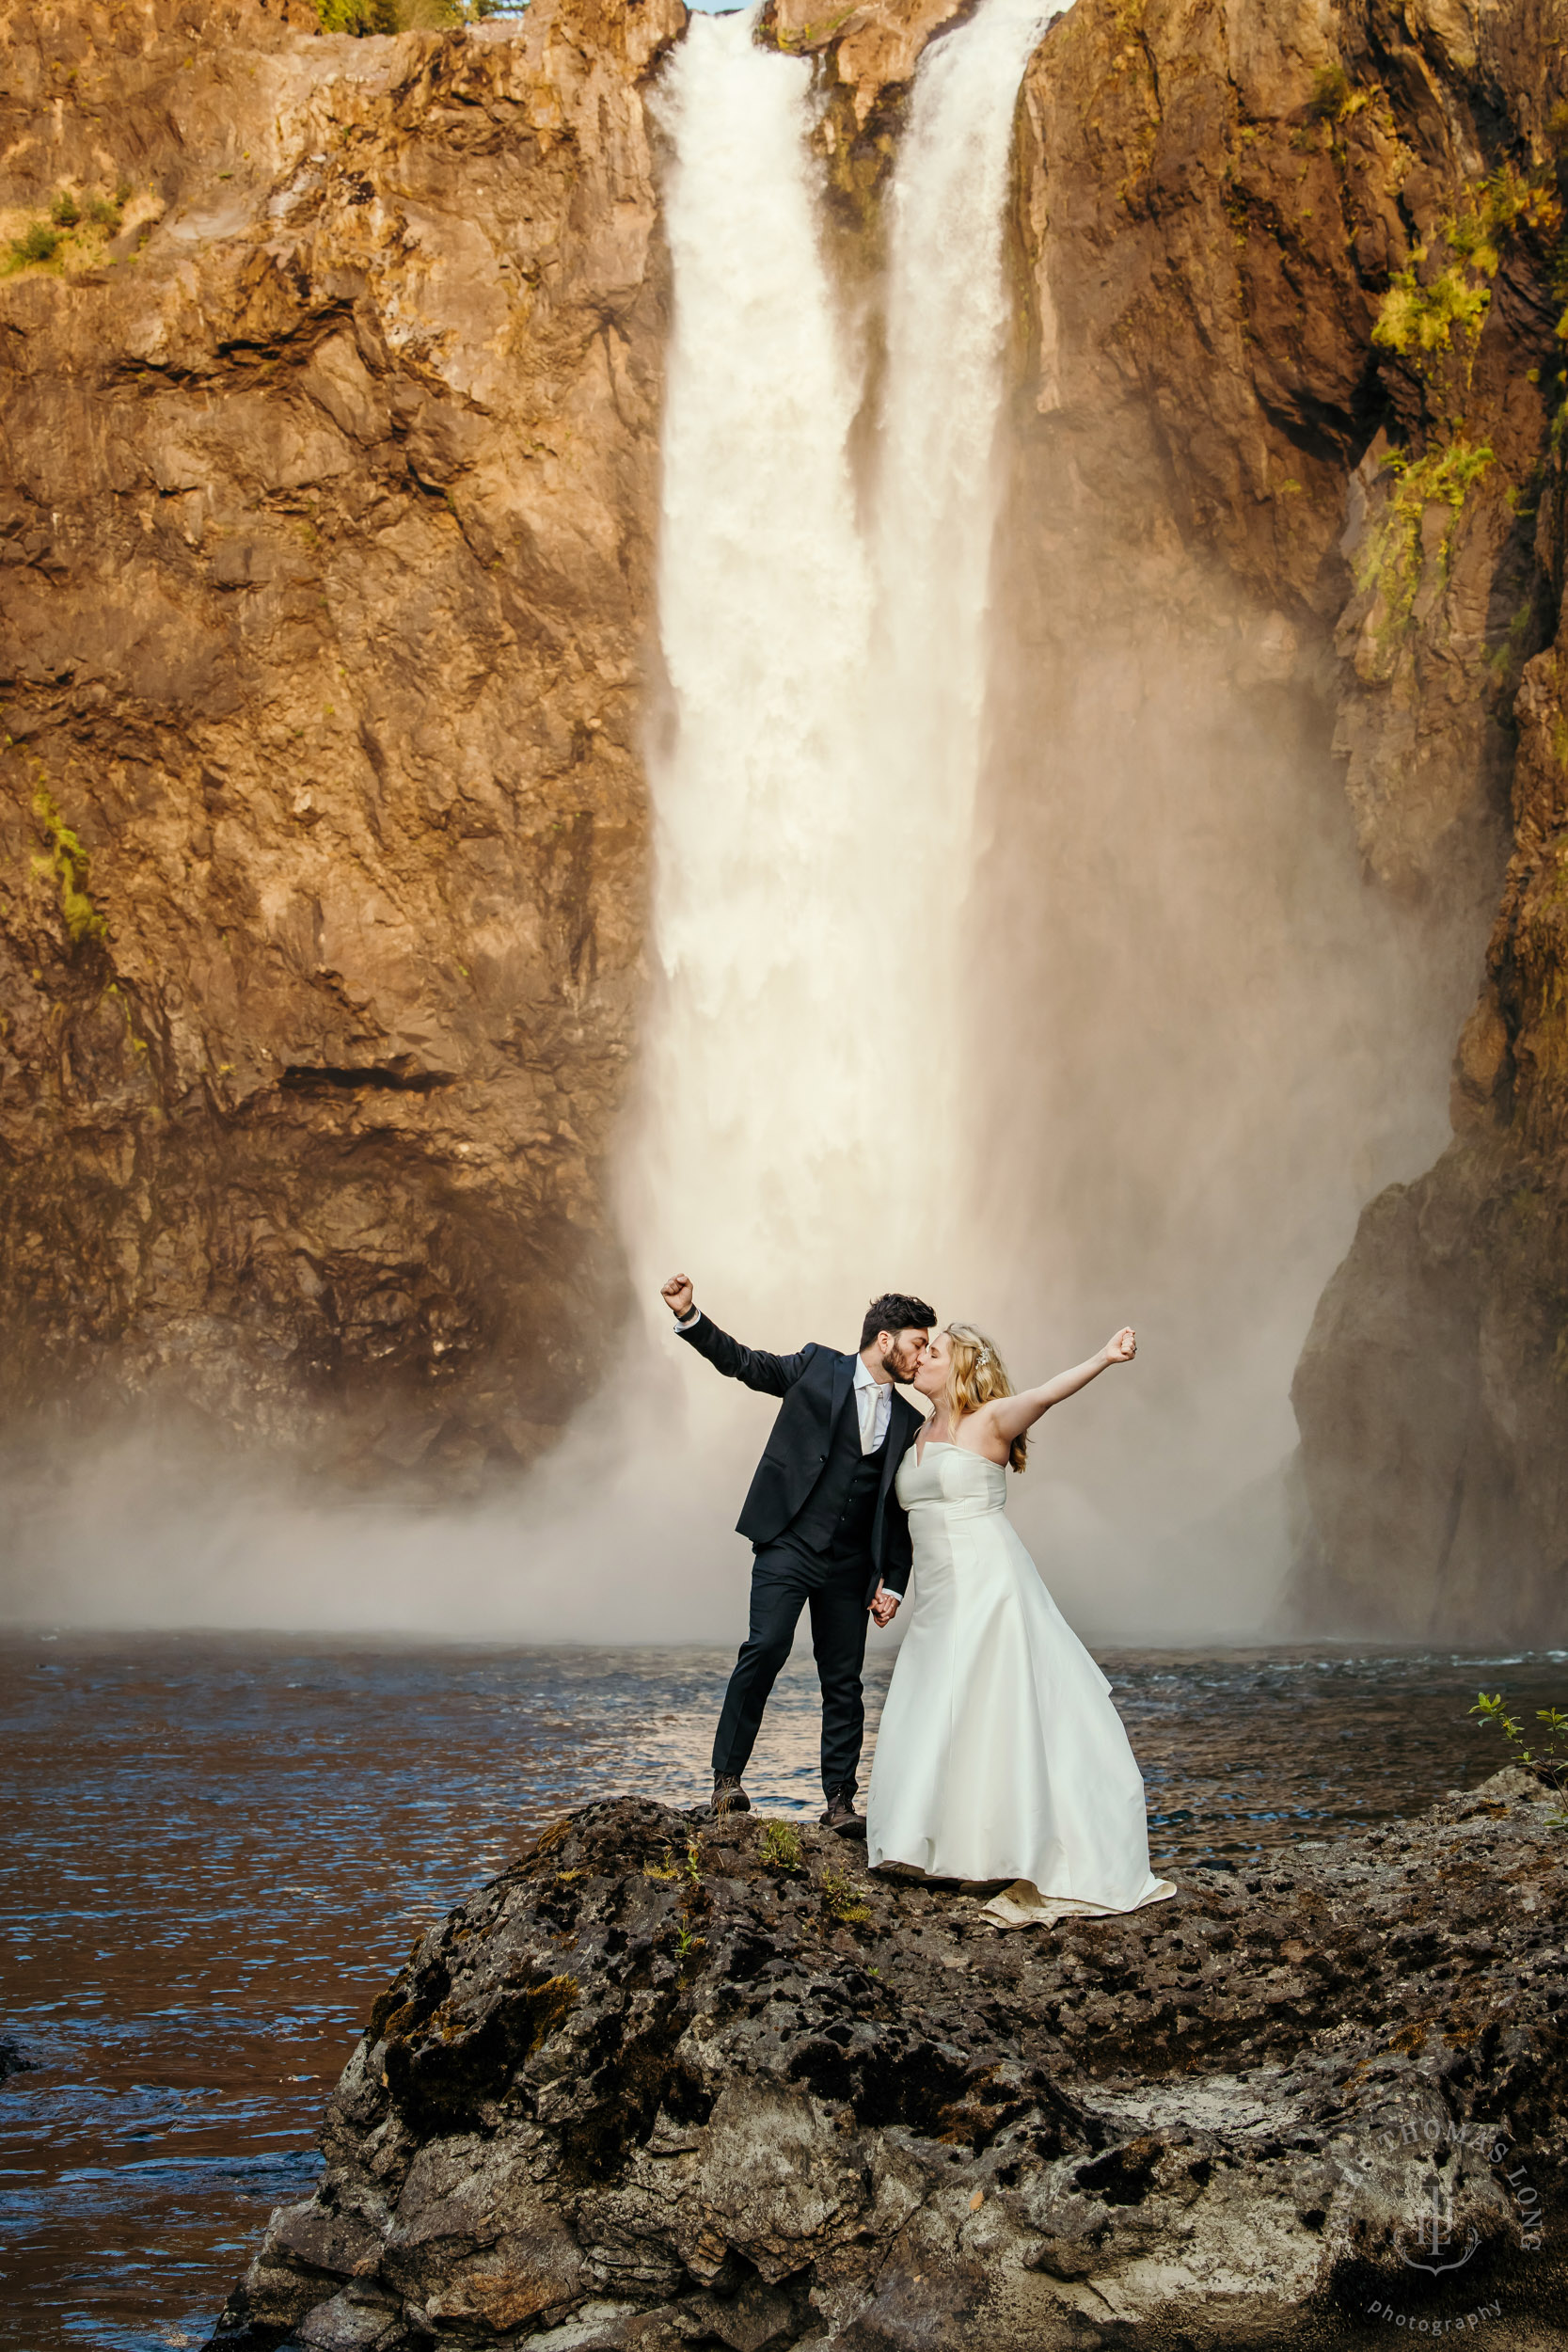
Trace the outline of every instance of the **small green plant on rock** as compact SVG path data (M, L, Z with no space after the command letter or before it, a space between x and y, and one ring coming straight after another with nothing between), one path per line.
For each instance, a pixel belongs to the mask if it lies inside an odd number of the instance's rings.
M1415 460L1400 450L1388 453L1382 463L1391 481L1383 516L1369 532L1354 564L1358 588L1371 590L1384 605L1386 615L1380 634L1387 636L1403 630L1411 617L1423 568L1422 524L1428 506L1445 503L1453 515L1445 531L1440 559L1445 578L1451 556L1453 536L1466 496L1493 461L1493 451L1457 439Z
M62 240L60 232L46 222L38 221L31 224L17 237L9 241L7 247L6 270L8 274L26 267L47 264L55 259Z
M1449 258L1429 270L1429 247L1416 246L1408 264L1393 276L1372 331L1372 342L1412 362L1418 373L1429 378L1441 372L1448 392L1461 396L1467 391L1476 346L1491 302L1490 282L1501 266L1503 247L1522 225L1555 233L1561 221L1561 206L1548 183L1528 181L1512 163L1506 163L1473 188L1465 203L1440 222L1439 235Z
M802 1851L798 1832L791 1824L782 1821L769 1821L765 1827L760 1843L760 1858L765 1867L785 1872L799 1871L802 1864Z
M1321 67L1314 78L1313 87L1306 110L1309 119L1322 122L1336 122L1346 111L1352 96L1352 84L1343 65L1336 61Z
M34 857L35 871L55 876L58 886L61 909L71 942L77 946L88 941L101 943L106 938L106 925L87 891L88 857L73 829L65 822L45 781L37 779L32 800L33 812L47 846L47 853Z
M1543 1770L1553 1778L1568 1760L1568 1715L1555 1708L1536 1709L1536 1721L1545 1726L1547 1744L1540 1753L1528 1746L1525 1725L1510 1714L1502 1693L1481 1692L1468 1713L1498 1727L1512 1750L1514 1762L1528 1770Z
M820 1886L824 1909L832 1918L842 1924L868 1924L872 1916L869 1908L860 1898L852 1883L844 1872L830 1869L824 1872Z
M1427 258L1427 247L1417 247L1411 262L1394 277L1385 296L1372 333L1373 342L1404 357L1450 350L1455 329L1468 339L1478 335L1491 299L1489 289L1472 284L1462 266L1453 263L1423 283L1418 270Z
M57 191L49 203L46 217L36 218L7 243L0 257L0 275L11 275L24 269L67 263L73 258L91 264L102 259L102 242L120 230L123 205L131 191L124 186L112 197L101 194L89 197L68 186Z

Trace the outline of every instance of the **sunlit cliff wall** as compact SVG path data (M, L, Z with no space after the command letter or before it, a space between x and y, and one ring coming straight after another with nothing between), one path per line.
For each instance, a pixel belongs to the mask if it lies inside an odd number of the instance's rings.
M1005 1144L1054 1210L1051 1168L1066 1145L1089 1232L1123 1184L1112 1146L1132 1122L1148 1158L1127 1229L1161 1235L1162 1187L1207 1186L1216 1208L1207 1279L1227 1330L1266 1315L1291 1258L1289 1167L1271 1176L1255 1130L1275 1081L1263 1059L1239 1089L1267 978L1243 952L1257 895L1277 890L1288 926L1362 976L1358 994L1323 997L1343 1030L1335 1057L1373 1069L1362 1195L1377 1190L1382 1142L1409 1176L1426 1163L1386 1036L1409 1036L1411 1061L1448 1057L1462 1023L1450 1146L1429 1175L1379 1191L1319 1309L1296 1376L1295 1611L1313 1629L1522 1636L1558 1624L1568 1549L1568 1229L1563 1181L1568 1041L1568 739L1555 645L1561 613L1565 92L1562 11L1527 7L1078 4L1044 38L1022 93L1019 153L1020 360L1004 602L999 818L1011 874L1044 870L1043 799L1019 795L1049 747L1093 741L1103 792L1188 746L1173 782L1196 837L1218 818L1258 855L1235 866L1230 902L1189 909L1186 967L1168 972L1156 1044L1095 1019L1094 1001L1163 921L1134 882L1140 860L1172 850L1166 887L1201 869L1192 840L1132 838L1101 876L1101 972L1062 974L1045 936L1014 978L1036 1019L1085 1025L1074 1113L1058 1088L1034 1129L1010 1097ZM1306 783L1298 839L1215 781L1245 761L1286 760ZM1219 1132L1211 1160L1160 1156L1156 1106L1211 1082ZM1338 936L1313 901L1314 865L1351 824L1365 882ZM1297 1152L1354 1097L1298 1106ZM1132 721L1100 689L1111 672L1134 681ZM1226 870L1224 847L1202 841L1201 871ZM1228 1179L1237 1153L1255 1170L1246 1197Z
M646 822L640 760L665 289L641 86L685 16L675 0L536 0L520 33L327 40L259 6L31 6L0 15L1 234L46 230L62 192L81 217L49 261L0 280L0 675L6 740L0 770L0 1404L75 1406L74 1426L135 1399L377 1483L427 1474L440 1487L538 1451L580 1400L624 1285L605 1211L603 1165L630 1049L645 891Z

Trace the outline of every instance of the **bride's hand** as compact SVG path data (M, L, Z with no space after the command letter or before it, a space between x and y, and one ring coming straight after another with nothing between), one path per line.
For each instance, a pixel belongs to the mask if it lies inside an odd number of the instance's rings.
M1136 1355L1136 1332L1131 1327L1122 1327L1106 1345L1104 1354L1107 1364L1130 1362Z

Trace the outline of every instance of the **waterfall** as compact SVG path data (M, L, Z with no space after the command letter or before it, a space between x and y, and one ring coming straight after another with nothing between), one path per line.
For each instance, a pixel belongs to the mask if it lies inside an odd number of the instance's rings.
M927 54L893 187L886 350L870 481L857 483L851 449L864 391L864 341L835 290L824 247L809 63L755 45L755 13L692 17L655 101L672 154L665 196L674 293L664 420L657 608L666 688L651 722L648 765L654 824L653 986L618 1203L643 1321L610 1386L531 1486L527 1501L530 1629L581 1631L594 1595L610 1636L726 1631L744 1609L745 1548L728 1532L767 1421L764 1407L673 1347L657 1285L679 1267L719 1320L764 1347L853 1343L869 1295L897 1286L942 1300L962 1216L953 1198L950 1103L963 999L951 967L967 881L984 705L987 585L998 493L994 455L1006 314L1002 234L1012 116L1021 72L1051 5L992 0Z
M647 1118L626 1223L643 1285L683 1251L711 1301L784 1345L813 1336L846 1342L863 1298L883 1286L935 1287L950 1205L941 1172L957 1008L949 963L966 879L984 705L987 584L998 492L993 460L1007 314L1001 235L1013 111L1021 72L1051 7L1038 0L992 0L969 25L934 45L918 73L908 134L892 187L887 349L868 521L858 503L848 445L862 389L858 343L840 314L824 260L809 130L810 66L754 46L752 15L693 20L667 80L663 119L676 153L666 209L676 288L665 427L659 618L673 720L650 766L656 818L656 945L663 981L647 1054Z
M847 444L861 392L824 264L807 128L811 66L755 47L751 14L692 19L661 93L663 120L675 151L666 205L675 288L664 432L657 620L672 699L668 733L649 757L655 835L654 942L660 979L644 1052L645 1115L625 1220L644 1293L679 1260L716 1309L775 1346L836 1333L877 1272L879 1074L899 1022L864 936L876 920L879 795L861 717L872 628L870 569L857 522Z
M1053 8L1037 0L991 0L970 24L934 45L922 66L892 191L886 352L869 500L857 494L849 444L863 392L862 342L841 311L823 250L808 64L755 46L754 13L691 20L658 102L673 156L666 195L674 295L664 433L658 612L670 710L651 755L657 982L644 1057L642 1111L623 1194L623 1223L656 1348L668 1349L656 1284L679 1264L716 1315L761 1345L852 1344L864 1300L888 1286L941 1295L956 1226L951 1117L961 1000L951 967L966 883L984 706L987 587L997 500L994 454L1006 319L1002 222L1015 99L1027 55ZM710 1501L715 1524L686 1538L705 1557L719 1550L758 1434L756 1406L685 1365L688 1424L680 1442Z
M970 873L988 681L990 578L999 495L996 446L1009 308L1004 252L1004 222L1016 96L1029 56L1064 0L990 0L966 26L933 44L921 66L891 190L886 358L874 528L879 586L875 723L880 756L903 780L910 888L926 919L922 1015L927 1099L946 1116L939 1181L950 1224L964 1164L954 1132L964 1100L954 965L962 946L958 919Z

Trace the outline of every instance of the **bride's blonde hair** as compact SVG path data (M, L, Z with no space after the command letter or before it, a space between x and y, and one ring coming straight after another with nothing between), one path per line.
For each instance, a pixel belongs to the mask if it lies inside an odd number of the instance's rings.
M955 1431L960 1419L992 1400L1014 1394L1013 1383L998 1350L986 1336L968 1324L954 1322L944 1327L953 1350L945 1394L949 1429ZM1022 1473L1026 1466L1027 1439L1022 1435L1011 1441L1008 1459L1013 1471Z

